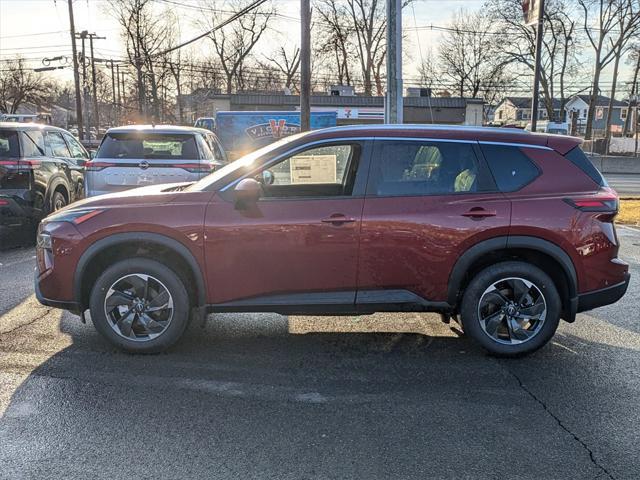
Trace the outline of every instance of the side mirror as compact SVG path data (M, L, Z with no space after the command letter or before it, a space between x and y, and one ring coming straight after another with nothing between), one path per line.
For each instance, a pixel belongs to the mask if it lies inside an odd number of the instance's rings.
M90 150L89 153L90 159L94 159L96 155L96 150Z
M234 196L235 204L237 209L244 209L249 207L257 202L263 193L261 183L252 178L245 178L236 185L234 189Z
M269 170L264 170L262 173L262 183L265 185L271 185L274 183L275 179L275 175Z

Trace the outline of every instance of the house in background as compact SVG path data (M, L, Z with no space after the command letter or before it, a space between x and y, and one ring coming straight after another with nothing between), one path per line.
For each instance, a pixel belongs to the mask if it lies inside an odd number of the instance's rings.
M571 122L572 114L577 117L576 123L577 131L576 133L583 134L585 131L589 106L590 95L574 95L568 101L565 107L567 122ZM599 137L604 133L610 98L609 97L598 95L596 103L596 110L593 125L594 134ZM611 125L613 134L621 133L625 122L628 111L628 103L614 99Z
M493 119L494 123L507 124L515 124L524 127L531 121L531 105L532 101L531 97L522 97L510 96L505 98L496 106ZM544 102L540 99L538 111L538 120L554 120L548 118L547 111L544 106ZM553 103L555 118L563 122L564 114L560 109L560 101L555 99Z

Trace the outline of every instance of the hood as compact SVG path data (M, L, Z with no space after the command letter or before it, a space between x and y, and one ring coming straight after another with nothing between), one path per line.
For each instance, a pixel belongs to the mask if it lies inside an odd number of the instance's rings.
M101 207L121 207L131 205L151 204L162 205L167 203L174 199L180 192L185 187L191 184L191 182L180 182L182 183L164 184L147 186L109 194L101 195L80 200L54 213L64 212L65 211Z

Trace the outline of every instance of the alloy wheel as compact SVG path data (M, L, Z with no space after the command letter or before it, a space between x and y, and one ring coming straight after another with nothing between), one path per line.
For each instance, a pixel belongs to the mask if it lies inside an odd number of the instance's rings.
M110 326L118 335L129 340L138 341L149 341L157 337L166 331L173 317L174 310L173 299L170 292L164 284L154 277L146 274L136 273L119 278L109 289L104 302L104 310Z
M512 277L498 280L485 290L480 299L478 307L478 317L483 331L494 341L504 344L519 344L529 341L540 332L547 314L547 303L541 290L533 282L517 277Z

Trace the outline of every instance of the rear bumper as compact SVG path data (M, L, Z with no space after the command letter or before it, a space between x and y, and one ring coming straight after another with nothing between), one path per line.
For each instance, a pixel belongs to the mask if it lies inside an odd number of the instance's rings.
M0 191L0 229L7 229L15 227L19 227L34 220L39 220L39 213L35 210L30 202L25 201L23 197L28 194L20 195L19 191L8 192L4 191Z
M625 272L624 281L606 288L585 293L578 295L577 312L581 312L593 309L599 307L615 303L625 294L628 288L630 279L630 274Z

